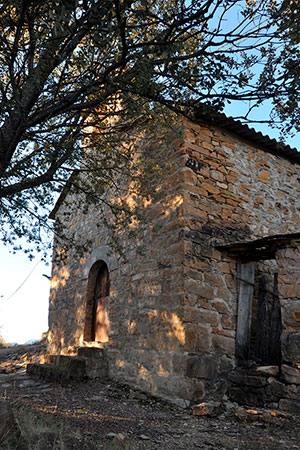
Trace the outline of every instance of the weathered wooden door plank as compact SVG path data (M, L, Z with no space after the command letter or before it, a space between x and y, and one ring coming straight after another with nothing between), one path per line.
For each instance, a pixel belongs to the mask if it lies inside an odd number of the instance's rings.
M251 329L252 307L254 287L255 262L239 262L237 267L238 281L238 308L237 319L236 342L236 356L240 359L248 359L250 347L250 333Z

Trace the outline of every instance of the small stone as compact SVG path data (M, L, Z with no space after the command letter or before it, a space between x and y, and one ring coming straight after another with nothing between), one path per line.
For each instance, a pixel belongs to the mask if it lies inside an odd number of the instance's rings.
M192 414L195 416L202 416L215 417L223 413L224 409L224 408L221 402L203 402L193 406L192 410Z
M146 435L143 435L143 434L139 436L141 438L139 439L146 440L150 440L150 437Z
M124 435L121 433L117 433L115 436L115 438L119 440L120 441L124 441L126 439L125 435Z
M281 368L282 375L285 381L290 384L300 384L300 370L297 369L287 365L282 365Z
M112 439L116 437L116 433L111 432L105 435L105 437L109 439Z
M277 376L277 375L279 371L279 367L277 366L260 366L256 368L256 372L260 375L267 376Z
M266 392L268 396L273 400L271 401L278 400L280 398L290 397L289 396L290 387L285 384L280 382L274 378L269 378L268 381L268 385L266 389Z
M287 418L290 416L287 414L279 411L275 411L266 409L249 409L237 408L235 413L235 417L240 421L246 423L251 423L256 425L260 424L261 426L266 423L280 423L280 418Z

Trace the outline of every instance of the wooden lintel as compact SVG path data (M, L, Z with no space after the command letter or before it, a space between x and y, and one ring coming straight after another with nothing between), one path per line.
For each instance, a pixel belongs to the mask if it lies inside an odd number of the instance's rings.
M276 251L282 248L288 246L291 242L296 240L300 241L300 233L290 233L292 234L281 235L277 235L269 236L251 241L240 242L236 242L231 244L219 244L215 245L216 249L223 251L229 254L234 257L238 258L242 260L254 261L270 259L275 259Z
M240 248L238 249L227 249L226 251L229 255L238 259L242 261L253 261L268 260L275 259L276 251L277 249L271 248L273 249L257 249L253 248L253 249L249 248L243 249L245 248Z

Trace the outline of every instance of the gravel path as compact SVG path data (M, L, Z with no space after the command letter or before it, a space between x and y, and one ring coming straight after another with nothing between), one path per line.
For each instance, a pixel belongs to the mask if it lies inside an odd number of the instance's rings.
M44 426L34 425L32 431L36 445L30 448L44 450L57 448L74 449L203 449L242 449L246 450L271 449L300 449L300 417L292 417L278 418L270 423L261 422L247 423L237 419L233 410L216 418L198 417L191 415L191 410L183 410L128 387L108 380L104 382L99 380L63 385L55 383L38 382L29 378L25 372L26 360L18 357L8 369L7 355L1 363L1 349L0 352L0 371L6 366L8 373L0 373L0 396L10 399L21 426L29 427L25 419L29 416ZM64 446L58 443L58 433L63 434ZM50 422L56 426L56 432L50 427ZM42 430L37 434L39 426Z

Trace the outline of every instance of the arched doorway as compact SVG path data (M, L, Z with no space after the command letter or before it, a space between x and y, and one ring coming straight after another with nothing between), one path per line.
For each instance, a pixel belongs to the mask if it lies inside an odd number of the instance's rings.
M110 284L108 267L104 261L97 261L92 267L89 274L87 298L86 319L84 337L86 341L107 342L108 340L109 318L109 290Z

